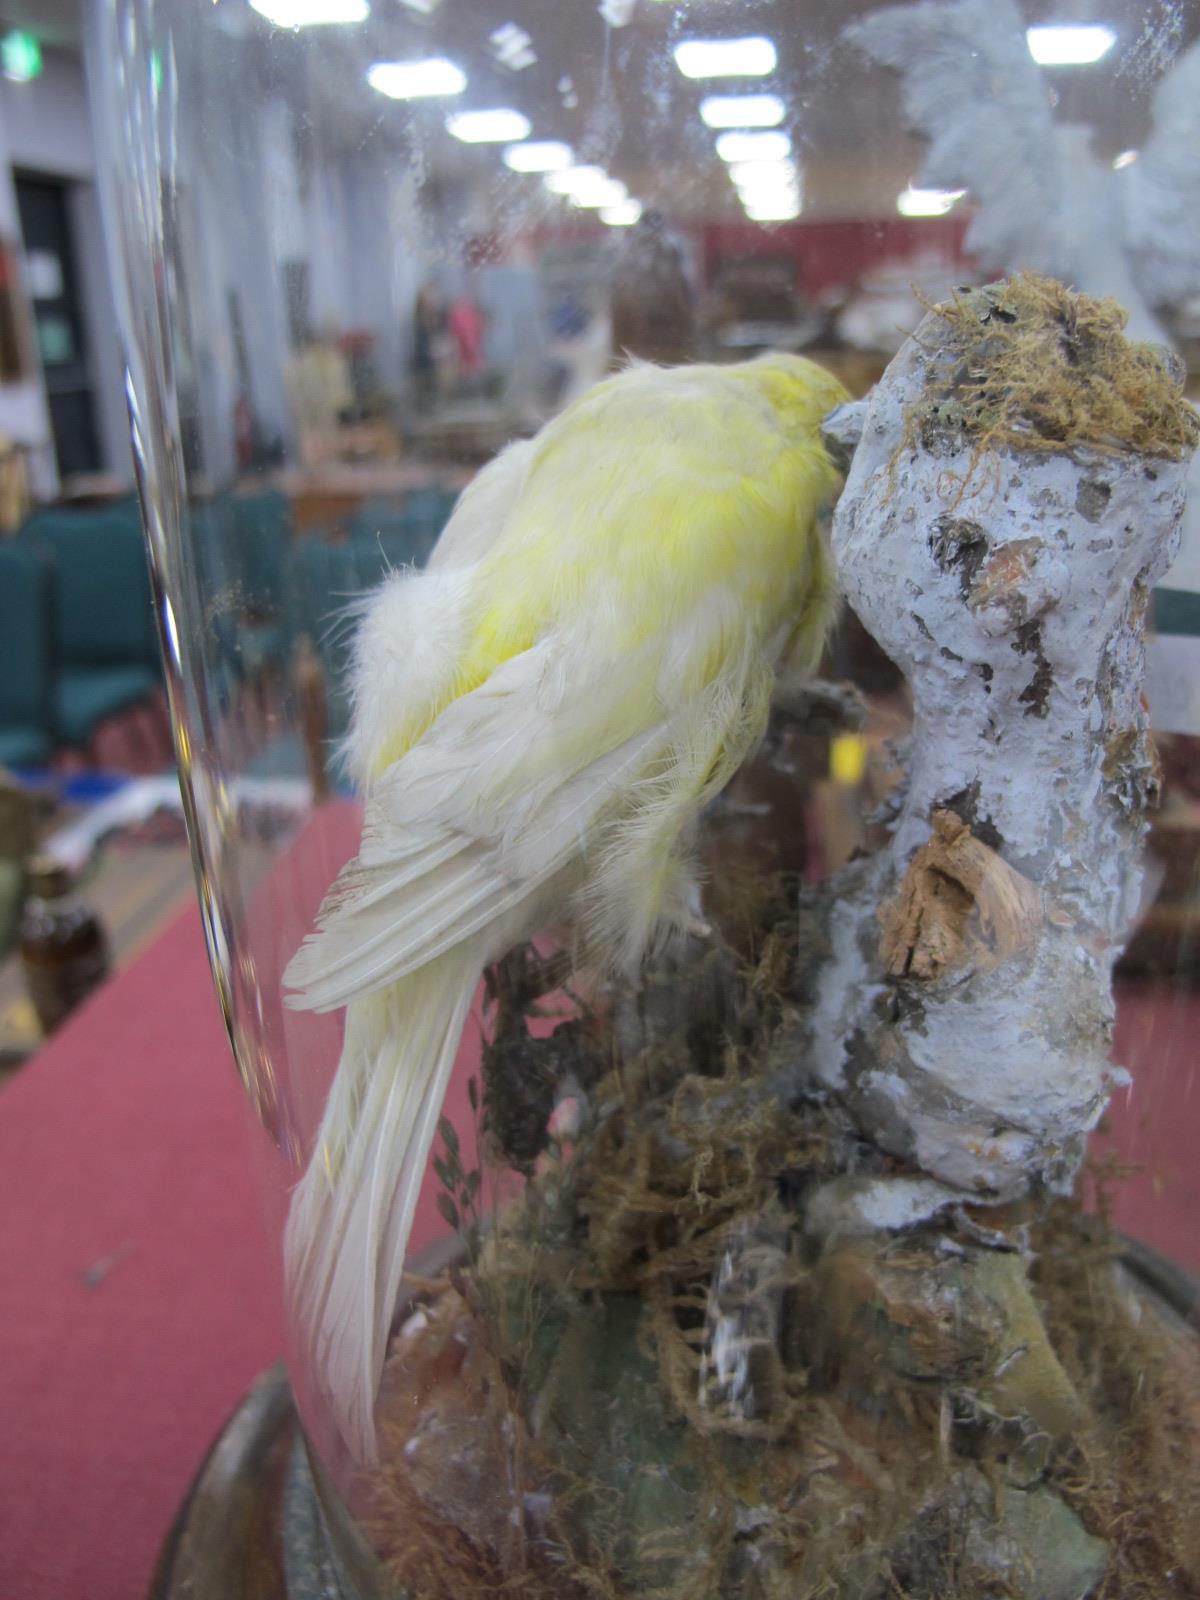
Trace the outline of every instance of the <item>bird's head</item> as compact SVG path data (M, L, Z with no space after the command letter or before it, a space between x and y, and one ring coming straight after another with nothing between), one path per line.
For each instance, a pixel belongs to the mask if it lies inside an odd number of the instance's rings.
M738 370L745 379L760 390L787 427L799 437L810 439L816 434L824 417L850 397L842 383L822 367L807 358L787 353L769 353L744 364Z

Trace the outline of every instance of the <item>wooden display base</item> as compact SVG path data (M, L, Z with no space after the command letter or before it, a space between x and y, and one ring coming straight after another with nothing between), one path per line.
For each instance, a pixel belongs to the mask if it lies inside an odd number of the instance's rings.
M148 1600L365 1600L334 1555L301 1434L290 1387L281 1365L259 1378L212 1448L182 1506L161 1553Z

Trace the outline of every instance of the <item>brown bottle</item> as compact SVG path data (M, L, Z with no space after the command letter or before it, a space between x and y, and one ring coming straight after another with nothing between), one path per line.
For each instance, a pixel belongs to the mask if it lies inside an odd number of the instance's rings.
M28 894L20 928L20 951L28 992L44 1032L48 1034L107 976L109 968L107 944L103 930L94 913L74 894L69 869L52 857L38 856L28 862Z

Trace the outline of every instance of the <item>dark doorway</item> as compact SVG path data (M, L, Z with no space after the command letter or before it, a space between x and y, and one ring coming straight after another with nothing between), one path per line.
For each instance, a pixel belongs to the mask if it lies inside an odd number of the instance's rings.
M73 242L68 183L49 178L20 174L16 178L16 191L26 258L27 277L32 303L36 337L44 373L59 474L63 477L99 471L100 462L91 379Z

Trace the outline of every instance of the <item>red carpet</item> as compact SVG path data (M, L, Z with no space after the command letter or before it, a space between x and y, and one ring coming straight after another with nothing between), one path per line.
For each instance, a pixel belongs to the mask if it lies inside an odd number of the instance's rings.
M1200 990L1147 984L1123 986L1118 992L1117 1028L1112 1056L1132 1073L1133 1085L1115 1096L1101 1137L1093 1139L1092 1156L1102 1159L1110 1155L1128 1170L1114 1191L1114 1222L1194 1273L1200 1274L1200 1085L1196 1079L1200 1056Z
M273 1360L282 1343L278 1290L262 1233L248 1143L255 1130L214 1002L197 912L189 910L122 975L99 992L0 1095L0 1550L0 1595L5 1600L135 1600L145 1591L159 1544L214 1432L256 1373Z
M160 1543L200 1458L249 1383L283 1346L277 1269L262 1226L268 1165L251 1154L267 1147L236 1077L210 984L197 915L189 910L116 981L100 991L0 1096L0 1600L139 1600ZM1136 1073L1138 1086L1114 1116L1114 1147L1145 1166L1122 1196L1117 1220L1192 1267L1198 1266L1195 1064L1200 1002L1194 994L1135 990L1123 1002L1117 1053ZM461 1132L469 1128L464 1079L477 1060L473 1032L456 1075L450 1111ZM430 1193L418 1224L417 1243L440 1230Z
M212 988L198 912L190 908L124 972L98 992L0 1093L0 1600L140 1600L181 1497L219 1428L253 1380L284 1349L279 1268L267 1231L281 1220L287 1170L256 1121L237 1076ZM303 839L304 872L288 861L292 905L274 899L277 877L256 908L307 921L330 871L329 852L344 860L358 821L353 807L333 807ZM478 1068L478 1037L470 1029L447 1106L469 1155L473 1146L465 1079ZM445 1231L430 1185L413 1228L416 1247ZM257 940L256 951L265 979L273 954ZM275 941L293 947L296 936L284 928ZM287 1015L293 1023L337 1024Z

